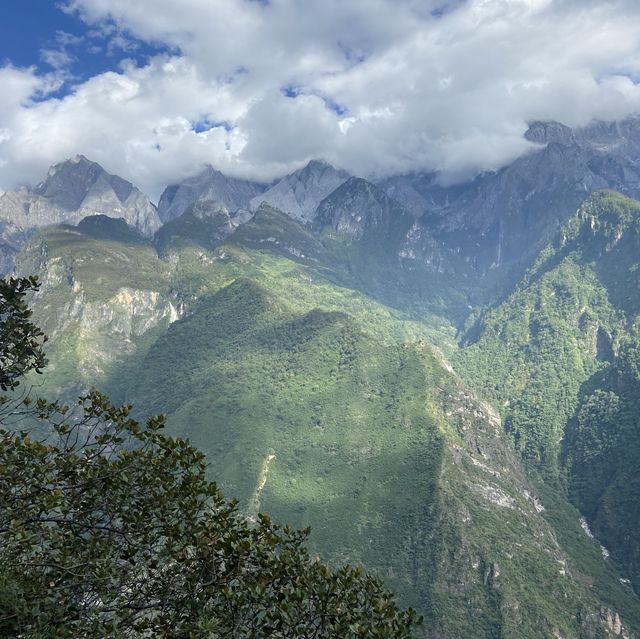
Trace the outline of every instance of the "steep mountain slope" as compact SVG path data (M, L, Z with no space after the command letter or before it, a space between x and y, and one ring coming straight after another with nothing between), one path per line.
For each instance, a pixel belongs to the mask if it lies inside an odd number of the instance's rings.
M637 459L633 454L640 442L635 413L637 382L636 357L640 303L638 272L640 249L640 203L607 190L591 196L562 230L553 244L545 250L514 293L501 305L488 313L474 330L476 340L459 355L458 368L486 396L502 407L506 428L524 457L550 475L560 474L563 459L571 491L591 525L615 558L625 565L637 588L639 545L637 531L640 524L636 487Z
M159 228L160 222L156 209L142 193L130 183L118 176L109 174L98 164L80 155L72 159L53 166L44 180L33 189L25 188L18 191L5 193L0 198L0 218L7 226L11 238L25 234L34 229L62 223L73 224L90 215L105 215L116 218L122 218L130 225L149 238Z
M80 370L82 384L98 383L118 400L134 400L141 415L166 410L172 432L186 434L209 455L212 474L230 495L237 495L249 516L261 508L294 525L312 525L314 548L329 560L359 562L385 577L405 603L413 604L426 616L428 637L605 637L640 628L639 603L599 554L599 545L581 532L578 514L559 498L541 501L516 458L494 412L475 398L427 343L434 331L337 282L328 268L332 248L285 214L264 207L215 250L204 249L199 232L167 244L163 260L144 239L122 238L122 231L103 219L85 222L80 228L47 229L31 242L20 263L25 270L40 269L46 282L36 301L37 317L52 334L50 349L53 368L45 384L71 392ZM279 216L290 224L286 237L270 235ZM113 349L114 337L125 337L126 349Z
M225 208L232 214L241 209L248 210L251 199L263 192L266 186L252 181L228 177L208 165L200 174L167 187L162 194L158 206L158 211L162 221L167 222L180 216L194 203L200 201L212 201Z
M622 345L612 367L602 374L597 374L582 386L577 411L567 425L566 444L564 448L565 462L570 474L570 487L572 496L600 541L627 570L631 582L637 590L640 586L640 545L637 532L640 525L640 505L638 501L640 482L637 466L640 453L640 377L639 373L640 349L636 326L632 337Z
M374 185L361 178L351 178L322 200L315 213L314 226L319 231L325 230L335 236L348 242L365 242L370 245L380 242L380 250L391 252L403 242L413 222L413 218L406 209L400 206Z
M178 242L184 238L188 240L196 239L204 248L211 249L219 245L236 229L241 218L231 216L226 208L212 200L198 200L190 205L182 215L165 223L157 233L153 240L161 253L165 252L171 243Z
M158 259L153 244L132 231L123 221L101 216L86 218L77 227L63 226L46 228L30 240L18 257L16 265L18 272L41 273L42 287L34 300L39 324L50 338L47 348L51 363L46 378L34 380L43 394L56 395L69 399L95 385L103 385L115 369L140 347L163 332L179 314L179 301L169 293L169 266Z
M316 209L322 200L342 184L348 180L350 176L346 172L337 170L325 162L312 159L306 166L283 178L263 193L253 198L250 205L253 210L257 209L263 202L287 213L303 223L312 223Z
M314 548L332 560L358 561L382 575L410 603L428 614L430 629L452 637L516 636L547 636L555 630L577 637L580 631L565 613L569 609L577 613L590 598L571 572L563 578L564 567L570 564L552 530L536 509L541 507L504 442L499 423L442 369L427 347L384 345L363 332L348 315L317 310L292 317L287 306L251 281L236 280L176 325L148 351L141 368L149 373L129 397L148 412L170 400L171 427L204 448L226 491L239 496L250 515L261 507L280 519L312 527ZM526 572L554 593L555 601L519 580L518 574ZM521 542L524 529L533 536L525 549ZM162 372L166 367L176 372L169 380ZM584 625L594 631L599 624L592 619ZM454 426L447 414L458 414Z
M392 306L409 312L427 322L431 322L430 316L446 317L450 321L458 322L468 314L469 278L469 270L464 260L457 254L444 248L405 208L373 184L360 178L351 178L321 202L317 209L313 229L319 236L323 244L342 260L351 276L351 284Z
M58 224L76 224L86 216L101 215L124 219L126 223L147 237L151 237L160 226L160 221L156 210L147 197L131 184L118 176L109 174L98 164L88 160L82 155L51 167L45 180L32 189L26 187L0 195L0 272L7 273L13 270L15 256L30 235L40 228Z
M611 188L633 197L640 196L640 125L636 117L622 123L612 124L596 123L583 129L573 130L557 122L539 122L532 124L525 136L533 145L531 151L496 173L484 174L467 183L444 188L440 183L436 174L391 177L380 184L386 192L407 206L436 239L447 247L464 255L481 278L476 282L484 294L476 299L484 304L497 292L514 284L531 265L537 254L559 229L589 193L602 188ZM498 291L492 290L497 283Z

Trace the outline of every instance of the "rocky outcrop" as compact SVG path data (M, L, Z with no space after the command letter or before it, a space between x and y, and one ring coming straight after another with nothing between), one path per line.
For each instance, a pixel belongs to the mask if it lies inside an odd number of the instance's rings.
M264 191L264 185L246 180L228 177L208 165L200 174L167 187L162 194L158 205L158 209L161 220L165 222L176 218L183 214L193 203L201 201L213 201L231 213L244 209L249 209L250 201Z
M414 174L389 178L380 183L386 193L402 202L443 246L463 254L481 276L495 269L524 269L537 252L575 211L588 194L601 188L611 188L633 197L640 196L640 118L630 118L620 123L595 123L582 129L574 130L558 122L536 122L531 124L524 137L533 144L531 150L500 171L483 174L464 184L443 186L436 174Z
M600 620L607 632L615 636L622 637L625 639L629 639L630 635L628 631L621 622L620 615L616 612L606 607L602 607L600 613Z
M536 144L543 144L558 143L565 146L568 146L575 143L575 137L572 129L558 122L552 121L539 121L533 123L525 133L525 139Z
M50 261L46 270L41 272L42 287L38 297L38 319L50 327L48 332L51 343L59 346L71 347L74 355L76 385L70 389L60 389L63 395L76 393L106 379L113 368L135 352L141 339L151 330L165 329L180 317L183 311L179 305L157 291L139 289L123 286L110 298L103 300L95 299L85 291L83 282L69 275L66 267L58 257ZM56 378L58 374L56 362L65 363L65 358L55 354L47 373L49 377ZM50 299L57 299L60 305L55 312L55 317L48 317Z
M318 206L323 200L349 179L349 174L321 161L313 160L303 168L283 178L268 190L251 200L251 209L256 211L263 202L288 214L294 218L306 224L314 223Z
M335 234L350 241L356 241L369 238L375 235L388 241L391 247L393 240L404 239L414 221L411 215L395 201L390 198L379 188L363 179L352 177L322 201L315 214L314 229L318 231L329 229Z
M160 334L185 313L184 303L168 286L165 279L172 266L161 261L150 243L142 238L122 221L96 216L84 219L78 227L45 228L29 240L17 258L16 272L21 275L37 274L42 285L33 297L34 319L49 338L45 347L50 363L47 367L43 383L46 392L53 393L68 400L96 385L112 384L119 368L141 348L145 348L154 335Z
M37 229L58 224L76 224L88 216L101 215L113 218L121 218L129 225L147 237L152 237L161 224L156 210L147 197L129 182L118 176L109 174L98 164L80 155L52 167L44 180L34 188L25 187L4 193L0 198L0 241L4 246L0 251L2 255L0 262L6 272L12 270L12 256Z

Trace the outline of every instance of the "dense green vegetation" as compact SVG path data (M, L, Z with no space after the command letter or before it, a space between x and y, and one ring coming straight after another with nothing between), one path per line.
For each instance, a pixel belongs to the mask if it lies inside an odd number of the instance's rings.
M459 368L467 379L502 406L506 427L524 458L549 471L556 471L565 424L576 408L580 386L598 370L609 365L614 356L619 342L638 310L637 285L633 284L637 269L638 223L640 219L640 204L611 192L600 192L591 197L565 226L554 244L545 249L517 288L505 302L488 312L469 333L467 339L471 342L459 355Z
M479 339L460 353L457 366L465 377L485 395L503 408L506 429L524 458L550 472L557 472L557 463L565 424L575 409L580 385L601 366L597 347L598 341L609 342L617 324L616 312L609 303L606 291L590 269L573 256L568 256L561 264L546 272L540 272L531 285L525 285L512 294L508 300L483 319Z
M490 469L517 466L506 445L482 420L490 420L472 401L464 402L464 392L427 346L381 344L346 314L315 310L299 315L291 312L285 301L248 280L236 280L210 298L201 298L195 313L176 323L148 351L130 395L145 413L164 403L170 413L169 426L203 447L215 473L224 478L224 490L238 496L247 513L263 507L281 519L312 527L312 546L331 562L360 561L385 578L405 601L427 615L430 629L439 629L448 636L492 636L496 628L528 628L529 636L544 635L554 623L571 633L572 623L562 618L586 595L574 580L557 581L562 551L552 546L553 535L523 496L524 486L495 478ZM481 467L450 453L451 447L483 451ZM522 553L521 534L536 528L542 545ZM516 618L503 610L505 601L519 601ZM493 489L509 503L503 509L490 502ZM513 499L525 512L502 512ZM545 588L538 592L528 584L533 574ZM481 614L464 602L469 596L476 600ZM183 391L195 388L195 397L185 401ZM464 522L474 521L471 533Z
M500 406L507 430L526 461L548 479L556 477L556 486L565 487L593 530L638 587L638 561L640 546L637 532L639 524L637 458L640 435L638 427L637 324L640 307L640 203L605 190L590 197L539 258L507 301L487 313L469 335L471 343L459 354L456 364L467 380Z
M640 505L637 497L640 492L640 478L636 469L640 455L640 346L635 331L633 337L623 344L613 366L603 374L595 376L583 385L578 410L568 425L565 452L567 466L570 472L570 487L573 498L592 526L599 539L626 568L630 578L636 588L640 586L640 545L637 532L640 526Z
M381 298L394 301L395 310L366 295L384 284L384 269L398 268L390 257L379 260L379 269L350 269L349 265L373 263L375 257L339 238L319 237L275 210L265 208L218 247L204 246L201 237L190 238L188 223L164 238L160 258L150 243L139 245L70 228L45 230L20 257L25 271L40 267L48 274L36 303L36 318L53 331L48 351L53 364L41 388L66 393L97 383L118 401L134 401L138 418L166 411L169 432L191 440L206 453L210 473L250 517L264 508L278 520L311 527L310 547L333 565L361 563L392 586L404 604L415 606L425 617L427 636L466 637L603 637L601 606L620 613L627 627L640 628L639 601L579 526L579 515L560 493L542 494L542 506L491 409L476 400L429 344L436 344L448 356L455 354L455 332L449 321L433 313L415 313L424 304L416 299L401 310L402 287L392 288L409 277L400 269ZM617 309L583 287L577 273L575 287L592 304L607 311L612 347L575 367L581 376L574 389L605 365L616 343ZM536 353L550 353L561 370L568 351L554 347L553 330L541 329ZM595 319L586 330L567 334L578 343L598 343ZM496 347L492 374L516 369ZM542 459L536 439L527 435L528 459ZM559 445L541 429L545 458ZM553 325L565 311L541 304ZM485 396L496 399L495 382L486 372ZM484 369L471 357L468 371ZM101 262L110 255L119 255L104 268ZM525 370L527 350L523 350L520 366ZM423 291L437 289L427 281Z
M75 409L25 395L0 397L0 634L18 639L100 637L244 638L274 637L411 639L417 620L413 611L400 611L380 581L348 566L334 570L310 556L303 545L308 531L298 532L272 524L268 516L258 512L251 522L206 478L205 456L183 439L163 436L164 418L151 417L144 427L129 416L130 406L116 407L97 391L81 397ZM39 372L44 362L41 331L32 323L24 298L38 284L32 279L0 280L0 382L5 390L15 390L29 370ZM44 440L33 437L34 422L48 424L50 435Z

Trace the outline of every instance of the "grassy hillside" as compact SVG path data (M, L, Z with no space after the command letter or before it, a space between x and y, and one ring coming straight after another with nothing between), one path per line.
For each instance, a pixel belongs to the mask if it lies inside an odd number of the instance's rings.
M36 303L36 315L52 333L50 352L53 368L46 385L68 391L95 382L118 400L134 401L139 415L166 411L171 432L185 434L208 455L212 475L228 495L237 497L249 517L261 510L297 526L311 525L314 550L331 561L360 563L384 577L405 604L414 605L426 618L427 637L468 638L605 637L606 617L620 613L627 627L640 628L639 602L599 554L599 545L580 530L578 514L559 496L540 501L503 431L497 414L473 397L430 343L453 353L453 330L448 322L433 315L420 322L346 285L352 275L337 272L340 262L331 243L323 243L299 225L281 226L277 212L265 211L220 246L209 251L182 231L176 242L166 237L161 259L150 244L137 245L68 228L46 230L22 256L22 269L41 268L46 283ZM101 259L110 259L107 268L99 269Z
M236 280L210 297L202 298L193 314L175 323L147 352L129 397L143 413L168 410L171 430L186 435L205 452L225 492L237 496L250 516L263 509L278 519L312 527L312 546L329 561L359 562L383 576L405 601L426 614L431 628L451 637L513 636L517 629L532 637L544 637L557 628L568 636L579 636L578 626L568 613L598 605L579 580L549 524L538 511L533 493L509 448L495 417L458 383L426 344L383 342L361 328L352 315L317 309L298 314L279 296L248 279Z

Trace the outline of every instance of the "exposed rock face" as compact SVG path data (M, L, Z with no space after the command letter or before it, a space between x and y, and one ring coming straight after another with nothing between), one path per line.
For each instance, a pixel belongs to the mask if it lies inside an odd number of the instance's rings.
M387 194L407 208L411 214L418 218L427 213L447 207L467 191L474 189L474 181L445 187L440 184L438 173L413 173L405 175L394 176L377 182L378 186L384 190Z
M382 189L361 178L351 178L324 199L317 209L313 229L318 232L328 233L351 243L362 243L371 249L381 258L391 258L410 270L421 268L430 271L438 271L444 268L444 252L427 229L416 220L407 209L385 193Z
M600 621L609 634L627 639L629 639L630 635L627 629L622 624L619 614L606 607L602 607L600 613Z
M77 228L43 230L29 241L18 257L16 269L20 275L38 273L42 285L33 300L36 321L48 334L47 353L51 359L44 384L58 384L53 389L60 397L71 398L97 384L103 384L115 368L135 353L151 331L163 331L184 313L184 305L161 286L163 279L136 278L135 269L149 259L158 260L149 242L138 236L120 220L108 220L111 224L106 233L99 217L85 219ZM95 249L77 255L66 247L75 240ZM123 226L139 241L135 244L113 233ZM109 254L95 248L100 247L119 246L111 265L107 264ZM98 287L91 276L101 272ZM61 369L71 373L65 380ZM167 266L160 264L155 268L158 272ZM121 276L126 271L135 275L128 277ZM109 273L110 266L117 271Z
M32 189L24 188L14 192L7 192L0 199L0 218L19 233L46 226L62 223L75 224L85 217L92 215L105 215L109 217L120 218L149 238L161 225L156 209L144 194L123 178L108 173L98 164L82 156L72 159L51 167L45 180Z
M636 115L619 122L596 122L584 128L573 132L579 144L590 147L598 151L612 154L619 158L626 158L637 165L640 157L640 116Z
M102 215L114 218L120 218L146 236L151 237L161 224L156 210L147 197L129 182L117 176L109 174L98 164L82 156L77 156L72 160L68 160L52 167L44 181L32 189L24 187L16 191L7 192L0 197L0 238L8 250L2 250L1 266L4 272L12 269L12 255L36 229L57 224L76 224L87 216Z
M447 269L447 261L445 257L446 252L443 248L441 243L436 240L431 234L425 225L416 220L410 228L400 249L398 255L405 269L414 270L418 268L422 268L430 271L435 271L442 272Z
M338 170L326 163L318 160L313 160L305 167L283 178L262 194L251 199L251 209L256 210L263 202L288 214L303 223L310 224L314 222L316 211L320 202L348 180L350 176L346 172Z
M525 138L530 141L536 143L541 144L558 143L567 146L575 143L575 137L571 128L564 125L558 122L552 121L534 122L529 128L525 134Z
M149 331L160 325L164 328L179 318L179 312L174 304L156 291L134 289L124 286L110 299L103 301L90 301L85 295L82 282L73 279L67 291L64 282L58 292L65 293L70 297L62 310L65 316L57 331L51 338L56 339L58 334L71 333L75 335L76 342L78 381L87 386L95 380L103 379L106 372L114 365L133 353L137 347L137 340Z
M197 243L210 250L223 243L226 238L233 233L239 224L245 223L247 219L245 215L246 211L241 211L235 216L231 216L228 210L216 201L207 200L193 202L181 216L164 224L156 235L155 244L161 252L165 252L171 242L181 238L193 242Z
M318 207L315 215L314 228L318 231L328 227L337 235L352 241L356 241L372 235L377 235L389 240L405 238L414 220L412 216L401 206L389 197L379 188L363 179L352 177L329 195Z
M176 184L168 186L163 192L158 205L158 209L161 220L165 222L180 217L195 201L214 201L232 213L242 209L248 209L251 200L264 191L264 185L251 181L227 177L212 167L208 165L200 174Z
M465 184L446 187L439 185L435 174L416 174L389 178L380 184L389 195L399 200L447 247L465 254L481 274L495 268L521 266L545 244L590 192L604 188L611 188L633 197L640 195L640 118L631 118L620 123L596 123L583 129L573 130L557 122L535 122L524 135L534 146L531 151L498 172L484 174Z
M419 191L419 185L414 184L414 176L399 176L381 181L378 186L384 190L388 196L392 198L407 208L414 216L419 217L426 211L431 209L434 203L428 200L428 196ZM425 175L423 180L426 184L428 178Z

